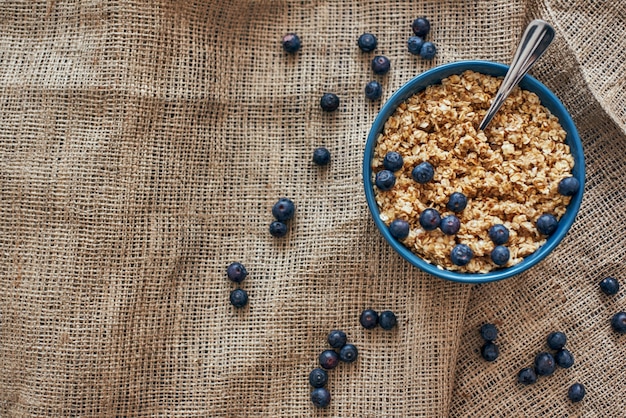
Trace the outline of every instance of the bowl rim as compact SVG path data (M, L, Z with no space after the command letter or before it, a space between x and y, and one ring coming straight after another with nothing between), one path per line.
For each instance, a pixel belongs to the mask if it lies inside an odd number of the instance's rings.
M580 182L580 189L572 198L559 222L557 229L535 252L516 265L506 268L493 270L487 273L466 273L448 270L427 262L404 246L401 242L392 237L386 224L380 219L378 206L375 200L371 164L378 135L382 130L385 123L399 105L413 95L423 90L429 85L440 83L443 78L469 70L493 76L503 76L508 69L508 65L492 61L472 60L464 60L441 65L423 72L402 85L382 106L371 127L366 140L362 172L366 199L370 214L378 230L387 242L401 257L414 266L436 277L456 282L475 284L501 280L520 274L542 261L563 239L574 222L581 205L585 182L585 163L582 143L575 125L567 109L550 89L528 74L520 81L519 86L538 95L542 105L549 109L552 114L558 117L560 123L567 135L565 140L575 161L572 174Z

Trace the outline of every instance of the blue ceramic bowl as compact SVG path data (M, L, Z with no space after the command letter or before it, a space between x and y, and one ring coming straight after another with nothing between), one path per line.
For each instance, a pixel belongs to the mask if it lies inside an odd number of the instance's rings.
M427 86L440 83L443 78L469 70L493 76L504 76L508 69L507 65L486 61L461 61L439 66L425 72L414 78L400 88L382 107L372 126L366 142L363 165L363 176L366 199L375 224L387 242L408 262L428 273L444 279L467 283L480 283L501 280L522 273L541 261L557 246L567 233L574 221L581 204L585 177L584 158L582 144L572 119L565 107L551 91L533 77L526 75L519 84L521 88L535 93L540 98L542 105L558 118L562 127L567 133L566 142L569 146L575 162L573 173L580 183L580 191L572 197L565 213L560 220L557 230L548 238L546 243L521 262L511 267L499 269L486 273L463 273L442 269L425 261L391 236L385 223L380 219L378 206L374 196L373 175L371 165L378 135L382 132L385 123L399 105L413 95L425 89Z

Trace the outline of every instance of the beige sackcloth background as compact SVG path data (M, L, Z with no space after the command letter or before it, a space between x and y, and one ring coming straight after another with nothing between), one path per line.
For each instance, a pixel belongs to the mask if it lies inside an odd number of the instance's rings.
M626 2L613 0L243 1L145 1L3 1L0 8L0 417L310 417L485 417L489 416L626 417L626 338L610 330L609 317L626 307L625 171L626 167ZM556 92L573 116L585 147L587 180L582 207L573 228L553 254L529 272L502 282L483 285L461 285L428 276L405 262L386 245L369 217L362 189L361 168L365 138L382 102L409 79L432 66L462 59L485 59L508 63L526 23L537 16L554 24L557 39L531 73ZM331 370L328 387L333 397L329 408L317 411L310 403L308 377L331 329L342 328L361 352L358 362ZM525 388L516 383L517 370L531 365L535 354L545 348L545 335L554 330L564 331L577 363ZM428 16L439 55L430 63L409 54L405 45L413 18ZM281 196L292 197L298 209L288 237L276 240L268 234L272 204ZM224 274L232 261L244 262L250 274L242 285L250 294L249 306L237 312L227 300L234 286ZM384 77L374 76L368 66L373 54L360 53L355 40L365 31L378 35L378 52L391 58L392 70ZM357 319L364 308L392 309L400 321L395 331L363 330ZM478 327L486 321L498 324L501 356L492 364L480 359ZM291 57L281 50L280 37L294 31L302 38L302 51ZM608 274L620 278L623 289L613 298L599 293L598 282ZM366 82L379 79L385 91L382 101L370 104L362 94ZM332 153L332 164L323 170L311 164L312 149L325 145ZM338 93L342 103L336 113L322 113L318 99L327 91ZM578 405L567 400L567 387L576 381L585 384L588 396Z

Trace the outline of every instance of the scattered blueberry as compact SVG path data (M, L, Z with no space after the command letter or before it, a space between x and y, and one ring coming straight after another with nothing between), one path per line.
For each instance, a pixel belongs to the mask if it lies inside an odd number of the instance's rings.
M315 388L311 393L311 400L314 405L319 408L324 408L328 406L330 402L331 398L330 392L325 388L321 387L319 388Z
M547 343L550 348L554 350L558 350L562 349L565 345L567 340L566 335L562 332L552 332L548 335L547 339Z
M489 323L482 325L480 329L480 334L483 339L488 342L492 342L497 338L498 332L498 331L495 325L490 323Z
M565 368L570 368L574 363L574 358L571 352L565 349L560 349L554 356L556 364L560 367Z
M378 321L381 327L382 328L386 330L390 330L394 328L397 324L397 319L395 315L392 311L387 310L380 313Z
M518 382L522 384L527 385L535 383L537 380L537 376L535 372L532 368L522 368L518 374Z
M428 60L429 60L433 59L436 54L437 51L435 45L431 42L424 42L424 43L421 48L420 53L421 58Z
M375 74L382 75L386 74L390 69L390 62L388 58L384 56L377 56L372 59L371 66L372 70Z
M413 21L411 26L413 31L416 36L424 37L425 36L429 33L430 29L430 24L429 20L424 17L419 17Z
M413 179L417 182L421 184L427 183L433 179L434 175L434 167L428 162L422 162L413 169L411 174Z
M383 160L383 166L388 170L393 172L397 171L401 169L403 165L403 158L400 153L394 151L390 151L386 153L386 154Z
M611 277L607 277L601 281L599 285L600 285L600 290L607 295L614 295L618 293L619 289L619 283L615 278Z
M390 223L389 227L389 231L392 236L398 240L402 240L408 237L410 231L410 227L409 223L405 220L401 219L396 219Z
M555 216L551 214L543 214L537 219L536 226L539 232L544 235L550 235L552 234L557 230L558 222Z
M421 37L417 36L412 36L408 39L407 44L408 50L411 54L418 55L419 55L421 49L424 42L424 41Z
M508 241L509 237L509 230L502 224L495 224L489 228L488 233L489 238L497 245L503 245Z
M296 34L292 33L287 33L289 34L284 35L282 39L282 46L284 50L288 53L294 53L298 51L301 47L301 43L300 39Z
M379 319L378 315L374 310L370 309L366 309L361 313L359 321L362 326L367 329L371 329L375 328L378 324Z
M329 164L331 157L329 150L324 147L319 147L314 150L313 155L313 162L318 165L320 166L324 166L328 164Z
M381 170L376 174L375 183L378 188L382 191L386 191L391 189L395 184L396 180L395 176L391 171L387 170Z
M334 348L339 348L343 347L346 343L347 341L347 337L346 333L340 330L332 330L328 335L327 339L330 346Z
M496 265L501 266L505 265L509 260L510 256L510 252L508 248L502 245L497 245L491 252L490 256L492 260Z
M327 370L333 369L338 366L339 361L339 357L337 353L333 350L324 350L319 356L319 363L323 368Z
M579 181L574 177L566 177L561 180L558 184L557 190L559 194L566 196L572 196L577 193L580 187Z
M382 94L382 88L381 84L377 81L374 80L367 83L365 87L365 94L366 98L372 101L375 101L381 98Z
M441 219L440 215L438 211L432 208L427 208L420 214L419 218L419 222L423 229L427 231L431 231L437 228L441 224Z
M328 375L326 371L320 368L315 368L310 372L309 377L309 382L311 386L315 388L319 388L324 387L328 380Z
M441 231L445 234L450 235L454 235L459 231L460 227L460 220L454 215L448 215L441 219L440 226Z
M491 342L486 342L481 348L481 357L487 361L491 362L495 361L498 357L499 355L499 351L498 347L495 343Z
M458 266L464 266L469 263L473 256L473 253L470 247L465 244L458 244L451 250L451 254L450 256L452 263Z
M568 398L573 402L578 402L582 401L586 393L585 386L579 383L574 383L576 384L571 385L569 389L568 390Z
M247 277L248 273L244 265L238 262L232 262L227 268L227 276L232 282L240 283Z
M295 211L295 205L290 199L282 197L274 205L272 209L272 213L276 220L283 222L292 219L294 215Z
M248 300L248 295L246 291L242 289L236 289L231 292L230 296L230 300L231 304L237 308L241 308L245 306L247 304Z
M613 316L611 320L611 324L614 330L619 333L622 334L626 334L626 312L622 311L617 313Z
M352 344L345 344L341 349L339 355L340 360L346 363L350 363L354 362L357 358L358 356L358 352L357 347Z
M554 372L556 367L554 357L550 353L544 352L540 352L535 358L534 362L535 370L536 374L542 376L546 375L550 375Z
M288 229L287 225L283 222L277 221L273 221L269 226L269 231L272 236L279 238L283 237L287 234L288 230Z
M339 98L336 94L332 93L325 93L320 100L320 105L323 110L329 112L335 111L339 106L340 102Z
M374 50L376 48L377 44L377 39L375 35L368 33L364 33L359 37L358 41L358 45L360 49L364 52L370 52Z
M446 204L447 209L456 213L462 212L466 208L467 204L467 198L463 193L459 192L455 192L450 195L447 205Z

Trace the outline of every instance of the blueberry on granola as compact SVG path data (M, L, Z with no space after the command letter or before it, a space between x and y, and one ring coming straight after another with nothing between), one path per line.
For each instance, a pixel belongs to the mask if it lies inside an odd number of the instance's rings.
M564 196L572 196L577 193L580 187L579 181L574 177L565 177L559 182L557 187L558 193Z
M402 219L396 219L389 224L389 231L392 236L398 240L402 240L408 237L410 230L410 226L408 222Z
M383 166L388 170L393 172L397 171L401 169L403 165L403 158L400 153L394 151L390 151L386 153L386 154L383 160Z
M441 221L440 215L438 211L432 208L428 208L421 212L419 218L419 222L423 229L427 231L431 231L436 229L440 225Z
M536 225L537 229L541 234L546 235L552 235L556 230L558 226L558 222L555 216L551 214L542 214L537 220Z
M473 257L473 253L470 247L465 244L457 244L451 251L450 258L452 263L458 266L464 266L468 264Z
M447 209L453 212L457 213L461 212L466 208L467 204L467 197L463 193L459 192L455 192L450 195L447 205L446 203Z
M501 266L506 265L509 260L510 256L510 252L508 248L502 245L497 245L491 252L490 256L492 260L496 265Z
M488 233L489 238L497 245L503 245L508 241L509 237L509 231L507 227L502 224L495 224L489 228Z
M387 170L381 170L376 174L375 181L375 185L382 191L386 191L391 189L395 184L396 180L395 176L391 171Z
M421 184L427 183L433 179L434 175L434 167L428 162L426 161L421 163L414 167L411 174L413 179L417 182Z
M460 220L454 215L447 215L441 219L440 226L439 226L442 232L447 235L455 235L459 231L460 227Z

